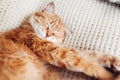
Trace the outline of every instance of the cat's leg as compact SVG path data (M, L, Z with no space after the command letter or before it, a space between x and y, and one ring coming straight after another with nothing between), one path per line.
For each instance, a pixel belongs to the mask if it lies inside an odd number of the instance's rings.
M95 63L94 62L89 60L89 59L84 57L84 56L77 54L80 53L72 49L63 48L63 47L56 45L48 41L37 38L32 38L34 39L30 42L34 43L31 45L31 49L36 53L39 55L40 59L41 59L53 65L63 68L73 71L80 72L82 72L90 76L93 76L102 80L113 80L113 76L110 74L112 73L110 73L101 66L99 64Z
M96 51L83 51L84 53L85 54L90 57L92 58L90 59L92 59L98 63L102 66L107 67L112 69L112 67L114 71L115 70L120 71L120 58L116 57L113 55L108 54Z

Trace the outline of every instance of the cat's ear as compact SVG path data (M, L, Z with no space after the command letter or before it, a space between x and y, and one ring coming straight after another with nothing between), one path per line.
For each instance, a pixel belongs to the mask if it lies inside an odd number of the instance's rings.
M65 30L65 35L68 36L72 34L73 34L73 30L72 30L68 28Z
M53 1L51 1L51 2L47 4L47 6L42 10L45 12L49 13L53 13L55 10L55 5Z

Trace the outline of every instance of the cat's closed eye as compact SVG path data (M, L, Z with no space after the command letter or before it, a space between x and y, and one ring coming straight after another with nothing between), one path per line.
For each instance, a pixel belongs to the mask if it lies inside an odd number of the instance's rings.
M51 24L55 24L57 20L53 20L49 23Z
M56 31L57 29L57 27L55 27L59 24L57 24L57 20L55 19L56 20L52 20L50 23L51 28L50 26L50 28L52 31ZM54 27L53 28L53 26L54 26Z

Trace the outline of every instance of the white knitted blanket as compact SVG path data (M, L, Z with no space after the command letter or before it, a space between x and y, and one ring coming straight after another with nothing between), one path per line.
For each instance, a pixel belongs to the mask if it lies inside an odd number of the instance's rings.
M104 2L101 0L52 0L53 1L55 2L56 8L56 12L61 18L66 25L74 31L74 32L72 35L72 36L67 37L64 43L65 46L67 47L71 47L79 49L92 50L94 50L107 53L112 54L116 56L120 57L120 8L111 4ZM5 0L0 0L0 32L19 26L21 23L25 18L27 16L31 13L35 11L44 7L47 3L51 1L51 0ZM78 79L73 79L76 80Z

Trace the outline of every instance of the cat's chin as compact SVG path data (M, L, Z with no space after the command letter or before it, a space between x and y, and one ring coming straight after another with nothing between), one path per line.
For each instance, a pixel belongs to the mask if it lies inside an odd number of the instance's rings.
M61 40L56 38L57 37L52 36L50 37L46 37L45 39L52 42L56 44L61 44L63 42Z

